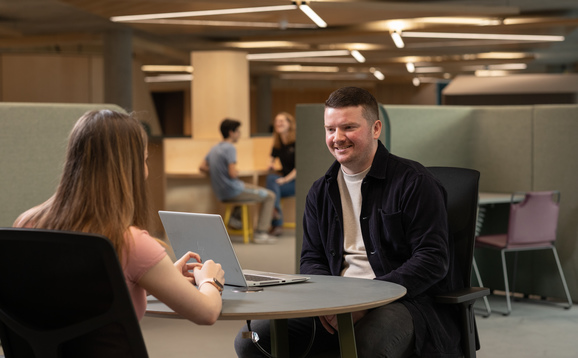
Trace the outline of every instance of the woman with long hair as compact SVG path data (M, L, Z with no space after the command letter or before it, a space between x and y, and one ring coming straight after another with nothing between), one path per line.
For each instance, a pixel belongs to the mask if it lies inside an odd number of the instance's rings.
M272 227L270 233L278 237L282 232L283 218L280 202L281 198L295 196L295 181L296 177L295 158L295 147L296 125L294 117L290 114L286 112L282 112L276 115L273 124L274 132L273 137L274 141L269 168L270 171L274 170L275 158L279 158L282 168L280 173L272 173L267 176L266 183L266 187L276 194L275 209L272 222Z
M210 260L202 263L199 254L189 252L173 264L160 241L150 236L146 230L149 225L150 213L147 200L146 179L148 175L147 156L147 135L138 120L131 115L110 110L88 111L78 120L70 134L63 174L55 194L44 203L25 212L15 222L14 227L37 228L102 234L111 241L119 258L138 319L142 318L146 309L146 293L150 293L184 317L198 324L210 325L216 321L222 308L221 291L214 279L224 284L224 273L220 265Z

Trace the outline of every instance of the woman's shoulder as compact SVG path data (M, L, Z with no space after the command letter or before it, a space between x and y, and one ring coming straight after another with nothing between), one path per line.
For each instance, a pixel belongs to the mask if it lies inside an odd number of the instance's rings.
M164 249L165 244L160 240L150 235L148 231L135 226L130 226L127 234L130 234L130 236L125 235L125 239L131 237L135 243L137 243L140 245L145 245L150 246L148 245L159 246Z

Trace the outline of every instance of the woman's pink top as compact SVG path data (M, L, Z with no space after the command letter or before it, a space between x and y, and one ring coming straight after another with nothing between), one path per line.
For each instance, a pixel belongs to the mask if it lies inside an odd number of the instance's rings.
M133 302L134 308L139 322L145 314L147 302L146 297L146 290L137 284L140 278L151 268L161 261L167 254L164 248L158 241L151 237L147 231L139 229L131 226L130 230L132 238L128 234L124 234L128 244L128 255L124 254L124 260L123 269L127 286Z

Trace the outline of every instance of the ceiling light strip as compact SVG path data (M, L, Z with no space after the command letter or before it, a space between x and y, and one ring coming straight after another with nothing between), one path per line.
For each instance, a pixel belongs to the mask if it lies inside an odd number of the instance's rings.
M403 48L405 45L401 37L401 31L400 31L395 30L391 32L391 36L393 41L397 48Z
M309 6L305 4L301 4L300 6L299 4L299 9L307 15L318 27L323 28L327 27L327 23L316 13Z
M142 65L141 70L145 72L185 72L192 73L193 71L193 67L191 66L169 65Z
M145 82L148 83L152 83L173 82L179 82L192 81L193 77L193 75L189 74L166 74L168 75L149 76L145 77Z
M404 32L400 35L404 37L421 38L434 38L457 39L472 39L495 40L506 40L529 41L536 41L555 42L564 41L565 37L564 36L542 35L529 35L507 34L494 34L472 33L450 33L428 32Z
M289 23L281 25L280 23L272 22L253 22L231 21L207 20L177 19L153 19L149 20L138 20L122 21L125 22L147 24L172 25L191 26L213 26L244 27L267 28L280 28L283 26L286 28L305 28L307 29L316 28L316 24L295 24Z
M385 78L384 74L380 71L379 70L375 70L374 69L373 74L378 80L384 80Z
M248 54L246 57L249 60L259 60L282 59L294 58L311 57L316 57L339 56L345 56L350 55L350 50L331 50L329 51L310 51L296 52L274 53Z
M122 22L142 20L163 19L187 17L192 17L233 14L250 13L261 12L284 11L297 9L297 5L281 5L277 6L268 6L244 8L207 10L195 11L150 14L136 15L114 16L109 19L114 22Z
M356 50L352 50L351 53L352 57L353 57L360 63L364 63L366 60L364 56L358 51Z

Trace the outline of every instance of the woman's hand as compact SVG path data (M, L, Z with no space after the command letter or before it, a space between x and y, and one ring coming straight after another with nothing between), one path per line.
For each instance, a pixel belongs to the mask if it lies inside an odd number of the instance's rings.
M195 267L193 272L194 276L195 282L201 282L206 279L209 278L209 279L216 278L221 284L225 284L224 274L224 270L222 269L221 264L216 263L212 260L208 260L200 266Z
M196 253L189 251L173 264L182 274L187 280L193 284L196 284L194 273L190 271L192 271L196 268L202 268L203 266L200 256ZM196 260L198 262L193 262L189 263L188 261L192 259Z
M278 185L282 185L289 182L286 177L281 177L275 180Z

